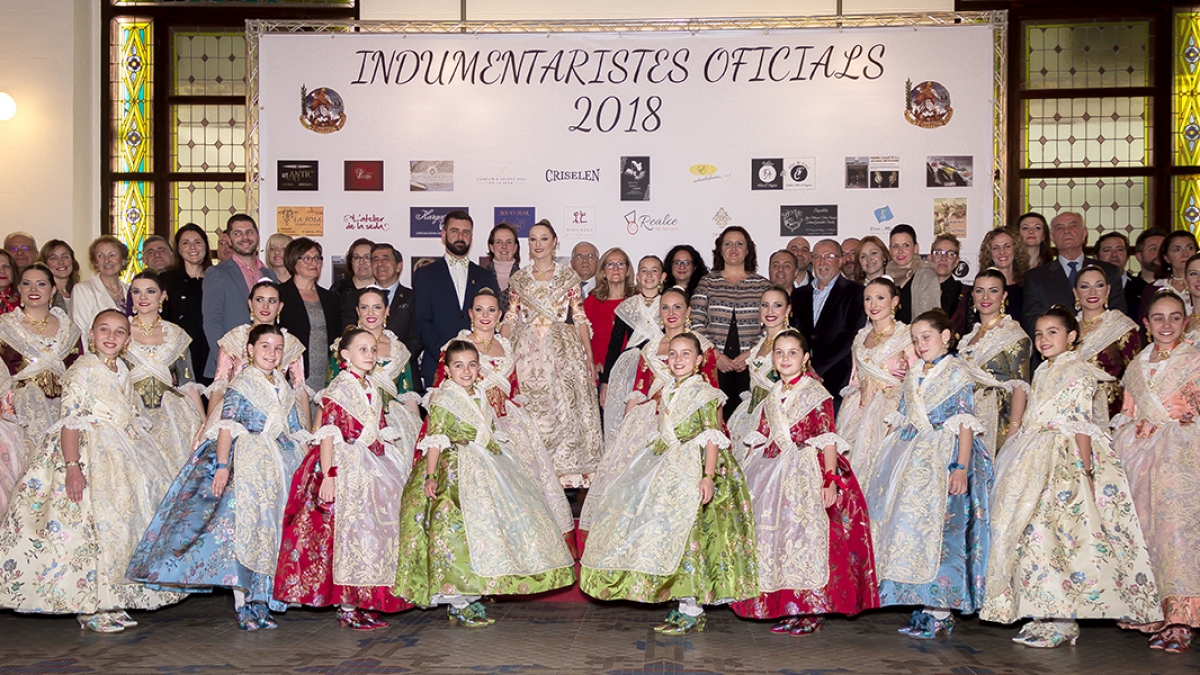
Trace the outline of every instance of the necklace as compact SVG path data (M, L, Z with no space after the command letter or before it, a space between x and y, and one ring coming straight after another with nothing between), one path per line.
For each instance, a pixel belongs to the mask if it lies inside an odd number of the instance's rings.
M1104 313L1102 313L1095 318L1080 321L1080 328L1083 333L1088 333L1098 325L1104 317Z
M491 339L484 339L479 337L478 334L471 334L478 347L485 353L491 349L495 342L495 334L492 335Z
M1159 361L1165 360L1170 357L1174 349L1178 347L1181 341L1177 340L1167 348L1162 348L1155 344L1152 353L1152 360Z
M883 342L891 331L893 331L896 323L893 319L884 330L871 330L871 336L877 346Z
M552 262L550 267L546 269L540 269L535 265L532 266L532 274L539 274L544 276L553 272L555 268Z
M979 334L981 336L996 325L1002 320L1005 315L1003 312L999 312L996 317L991 320L986 324L981 327Z
M48 314L43 318L39 320L33 318L27 314L26 317L32 329L38 334L42 334L48 325L51 315Z
M135 317L135 321L132 322L141 332L145 336L151 336L155 330L162 322L161 316L156 316L155 320L151 322L148 326L141 321L140 317Z
M116 362L117 360L115 357L111 358L104 356L102 359L103 363L111 370L115 372L118 370Z

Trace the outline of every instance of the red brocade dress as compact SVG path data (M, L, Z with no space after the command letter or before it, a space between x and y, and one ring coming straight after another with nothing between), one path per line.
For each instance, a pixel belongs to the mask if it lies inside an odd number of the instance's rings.
M391 444L379 392L363 389L352 373L343 370L322 394L320 427L314 435L318 440L327 436L334 439L334 465L338 467L335 502L321 502L318 492L325 473L320 465L320 443L313 445L294 475L283 522L282 541L273 597L279 601L313 607L345 605L364 610L392 613L412 608L411 604L392 594L399 541L399 516L401 492L411 470L411 457ZM365 434L362 418L370 416L379 432ZM362 456L355 462L353 452ZM347 408L357 408L357 416Z
M777 381L760 407L757 429L740 441L749 447L743 467L754 508L760 596L731 604L732 611L743 618L770 619L791 616L834 613L850 615L879 606L870 527L865 498L845 456L838 453L836 482L841 490L834 506L824 509L821 491L825 481L821 448L833 444L843 451L848 444L834 433L833 399L820 383L804 374L790 389Z

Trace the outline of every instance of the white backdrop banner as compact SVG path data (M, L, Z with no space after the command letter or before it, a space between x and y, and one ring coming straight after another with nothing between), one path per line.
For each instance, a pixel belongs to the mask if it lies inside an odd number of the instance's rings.
M406 255L405 279L415 259L442 254L437 228L448 209L468 209L475 222L474 258L485 254L487 231L500 220L516 224L523 235L532 223L546 217L559 232L561 256L580 240L623 249L635 260L646 253L664 254L674 243L692 243L709 259L715 235L727 224L743 225L753 234L764 274L767 256L798 234L815 241L885 233L898 223L912 224L926 253L935 233L948 230L964 240L964 258L974 269L977 246L993 222L993 26L968 25L938 27L612 32L438 34L264 33L259 36L259 216L264 237L274 231L318 236L330 261L359 236L392 243Z

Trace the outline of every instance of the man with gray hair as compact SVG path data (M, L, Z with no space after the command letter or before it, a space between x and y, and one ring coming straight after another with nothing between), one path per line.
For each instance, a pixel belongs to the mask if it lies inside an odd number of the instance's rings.
M842 252L839 242L823 238L813 249L813 279L810 284L797 287L792 293L792 326L800 331L808 342L812 368L833 397L835 410L840 407L842 390L849 383L853 367L852 348L855 336L865 323L863 286L840 275Z
M1058 258L1028 271L1025 276L1024 289L1024 307L1022 324L1028 335L1033 335L1037 319L1055 303L1070 308L1074 306L1074 284L1079 272L1088 266L1097 266L1104 270L1110 289L1117 289L1109 295L1109 308L1123 312L1126 310L1126 299L1122 289L1122 271L1108 263L1085 256L1084 251L1088 236L1082 215L1076 212L1065 211L1051 219L1049 235L1058 252Z
M35 239L27 232L16 231L7 235L3 242L4 249L12 255L18 267L13 273L18 274L38 258L38 251Z
M174 260L174 253L166 238L159 235L150 235L144 241L142 247L142 257L145 267L160 273L170 268Z
M586 241L578 242L572 249L570 265L582 281L581 288L582 296L586 297L596 286L596 276L599 258L599 252L595 245Z

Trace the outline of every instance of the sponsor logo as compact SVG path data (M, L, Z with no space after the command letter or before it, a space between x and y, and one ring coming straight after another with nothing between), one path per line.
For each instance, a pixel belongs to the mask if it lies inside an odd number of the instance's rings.
M563 209L563 237L573 239L591 238L595 236L596 208L592 206L570 206Z
M390 230L390 225L385 217L377 214L369 213L358 214L354 213L342 216L346 231L381 231L385 232Z
M884 206L874 210L874 216L879 224L892 220L895 216L889 206Z
M751 190L783 190L783 176L781 172L784 163L782 158L759 158L751 160Z
M949 90L937 81L924 81L913 85L912 80L906 80L905 89L905 106L904 117L910 123L921 128L932 129L946 125L953 116Z
M565 170L547 169L545 172L545 182L550 183L564 181L575 181L596 182L600 182L600 168L595 169L581 170Z
M300 121L305 128L317 133L326 134L336 132L343 128L347 118L343 98L334 90L327 87L321 87L309 92L306 86L302 85L300 90L302 103Z
M418 161L410 161L410 191L416 192L433 191L453 191L454 179L454 162L450 160L420 160Z
M635 209L624 215L627 232L631 235L636 235L640 230L655 231L678 231L678 220L672 217L669 213L661 216L646 214L639 214Z
M470 211L467 207L444 206L440 207L410 207L410 237L417 238L441 238L441 226L446 214L454 210Z
M527 237L529 230L536 221L536 215L535 207L494 207L494 224L505 222L512 225L517 229L518 237Z
M502 187L520 185L524 185L528 182L526 176L520 175L515 175L512 168L507 166L497 166L488 168L483 175L475 176L475 182L477 185L498 187Z
M798 189L815 189L815 178L814 174L815 158L786 159L783 180L783 189L787 190Z
M780 207L780 236L836 236L838 232L838 205L786 205Z
M689 167L689 172L696 176L701 177L710 176L717 173L718 169L715 165L709 164L696 164Z
M277 190L282 191L317 191L319 185L318 160L279 160L277 164Z
M384 170L383 161L347 160L344 164L344 191L384 191Z

